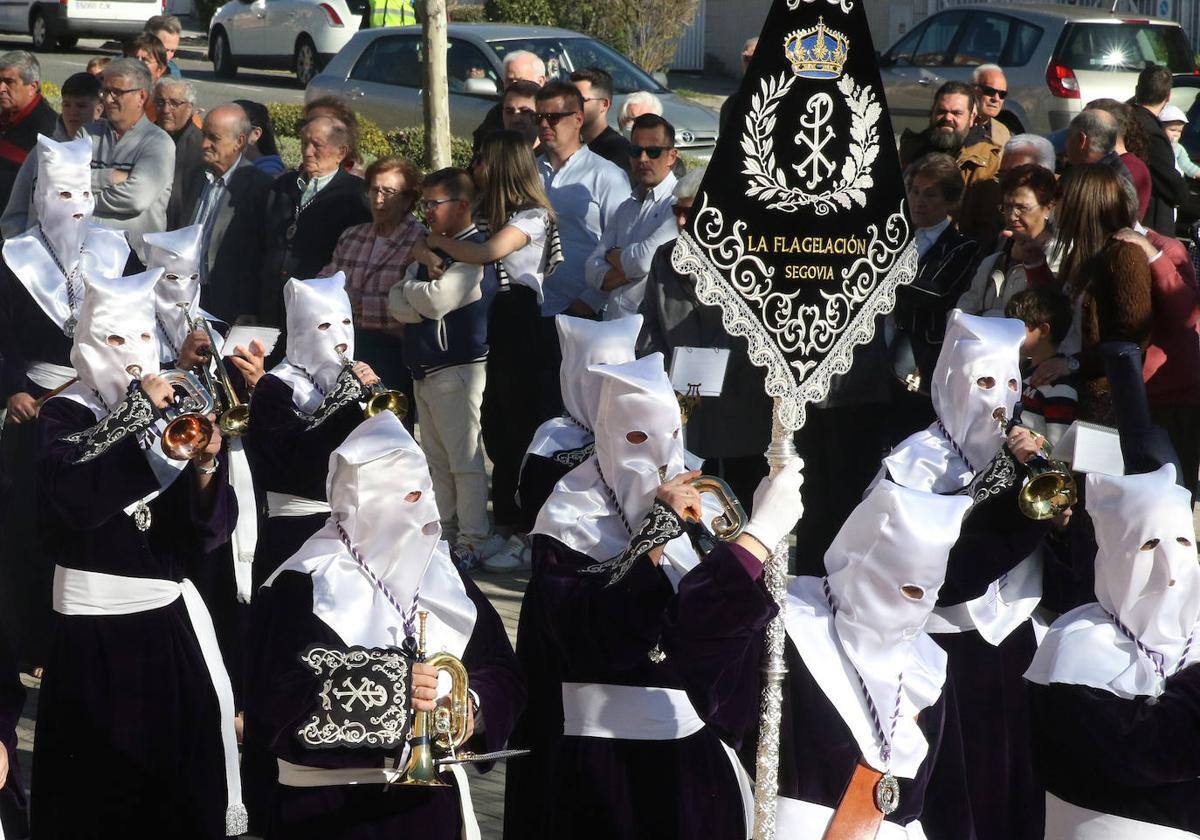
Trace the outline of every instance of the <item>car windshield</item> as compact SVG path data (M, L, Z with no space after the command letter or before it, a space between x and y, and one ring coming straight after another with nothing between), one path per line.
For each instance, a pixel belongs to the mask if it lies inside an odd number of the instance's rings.
M546 63L548 77L566 79L573 70L589 67L598 67L608 72L613 78L614 94L627 94L637 91L666 92L665 88L624 56L601 42L588 37L543 37L539 38L522 38L490 41L489 44L502 61L508 54L518 51L527 51L535 53Z
M1192 73L1195 69L1195 60L1182 30L1177 26L1145 23L1095 24L1072 24L1060 54L1060 62L1071 69L1080 70L1139 72L1150 62L1168 67L1173 73Z

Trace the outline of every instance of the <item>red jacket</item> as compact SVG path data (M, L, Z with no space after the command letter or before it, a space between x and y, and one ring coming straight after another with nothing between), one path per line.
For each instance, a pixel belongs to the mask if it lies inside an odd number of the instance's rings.
M1163 406L1200 403L1200 297L1195 270L1186 247L1178 240L1150 230L1146 235L1154 247L1162 251L1162 256L1151 262L1153 326L1144 361L1143 372L1149 402L1153 406Z

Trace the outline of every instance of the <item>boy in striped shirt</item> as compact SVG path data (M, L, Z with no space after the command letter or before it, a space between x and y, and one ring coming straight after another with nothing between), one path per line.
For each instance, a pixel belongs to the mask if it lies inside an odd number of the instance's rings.
M1042 362L1060 355L1059 344L1066 336L1071 326L1072 312L1070 301L1060 291L1046 287L1026 289L1014 296L1005 308L1005 316L1024 321L1028 335L1022 346L1022 360L1023 380L1021 425L1045 436L1052 449L1075 419L1078 396L1075 376L1071 374L1045 384L1031 385L1031 376Z

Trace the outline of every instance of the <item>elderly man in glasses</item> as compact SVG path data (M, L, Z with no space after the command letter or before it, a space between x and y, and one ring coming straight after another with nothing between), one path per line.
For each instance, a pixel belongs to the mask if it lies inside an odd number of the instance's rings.
M973 78L974 85L979 102L978 112L968 142L987 140L1003 148L1011 137L1011 133L1007 126L997 118L1003 109L1008 90L1007 80L1001 68L994 64L983 64L974 71Z
M673 126L661 116L645 113L634 120L629 149L630 169L634 184L633 192L619 207L588 260L585 271L589 286L609 295L604 314L606 321L637 313L645 292L646 278L657 248L677 235L672 209L676 179L672 169L678 157Z
M142 234L166 230L166 212L174 181L175 144L170 135L147 119L145 111L151 95L151 73L137 58L118 58L106 65L102 74L100 96L104 117L81 128L78 136L90 139L93 147L92 184L96 202L94 220L105 227L126 231L131 247L144 265L145 255Z

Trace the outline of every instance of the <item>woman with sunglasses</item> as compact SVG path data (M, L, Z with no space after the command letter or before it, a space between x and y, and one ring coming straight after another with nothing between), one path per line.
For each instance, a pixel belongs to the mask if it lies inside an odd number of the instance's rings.
M510 538L504 548L484 561L485 568L498 571L517 567L527 546L520 535L527 533L537 511L522 511L514 499L522 457L539 423L547 418L539 413L541 382L532 363L543 356L537 343L543 282L561 260L555 214L547 197L527 142L517 131L500 130L485 137L472 170L479 196L477 211L479 226L492 232L488 241L477 243L431 234L414 246L413 257L428 266L432 277L441 275L443 255L454 261L477 264L496 263L501 287L489 314L487 380L482 407L482 425L485 448L493 461L492 496L496 532Z

